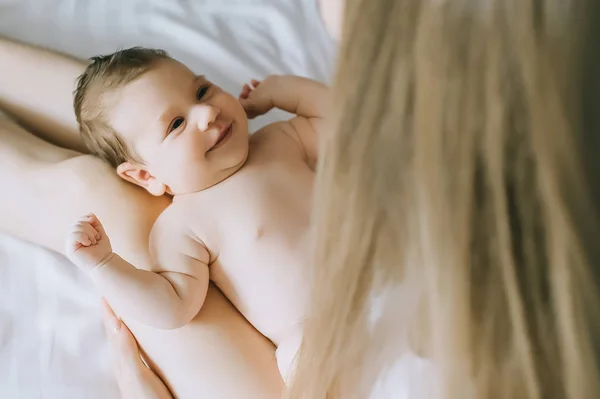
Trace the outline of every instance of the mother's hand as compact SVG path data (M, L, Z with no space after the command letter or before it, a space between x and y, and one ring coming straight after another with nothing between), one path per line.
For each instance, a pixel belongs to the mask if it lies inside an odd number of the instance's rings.
M114 313L106 301L103 299L103 318L109 342L112 349L115 376L123 399L173 399L167 387L157 375L145 365L142 360L138 345L134 337L129 329Z

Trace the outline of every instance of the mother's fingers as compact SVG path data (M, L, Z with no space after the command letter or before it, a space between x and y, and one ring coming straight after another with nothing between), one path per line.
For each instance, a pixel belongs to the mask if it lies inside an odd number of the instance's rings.
M135 339L128 328L114 313L112 309L107 302L103 299L103 315L104 323L109 340L113 348L113 355L115 362L115 367L120 368L125 367L132 371L140 371L136 369L147 369L141 358L139 348Z
M116 316L107 302L103 299L103 319L113 354L116 379L123 399L173 399L168 389L161 379L151 370L145 365L141 357L138 345L133 335L126 325Z

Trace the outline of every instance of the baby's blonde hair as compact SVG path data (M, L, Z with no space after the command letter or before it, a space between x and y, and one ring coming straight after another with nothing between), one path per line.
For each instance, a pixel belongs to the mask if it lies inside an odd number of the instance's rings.
M347 0L344 34L334 92L333 131L325 132L315 195L316 249L314 293L290 397L296 399L368 398L375 383L391 369L384 352L393 351L395 342L379 342L374 334L372 300L388 286L399 287L405 281L418 281L423 295L422 353L431 361L442 378L419 382L428 386L441 382L436 398L465 399L600 399L599 231L600 171L600 62L598 42L600 7L598 0ZM398 317L410 303L389 303L393 310L379 319L380 325Z
M74 108L76 117L84 142L90 151L116 168L120 164L126 161L141 163L141 159L127 144L123 137L108 124L105 117L106 105L103 101L103 94L121 88L138 78L154 66L158 61L171 58L164 50L136 47L127 49L120 50L111 54L93 57L82 75L78 78L77 85L74 95Z

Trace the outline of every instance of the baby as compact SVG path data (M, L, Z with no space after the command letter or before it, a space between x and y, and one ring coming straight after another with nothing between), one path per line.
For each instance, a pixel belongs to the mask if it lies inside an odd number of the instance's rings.
M314 172L317 156L317 126L321 121L328 88L317 82L293 76L270 76L263 81L245 85L238 99L159 50L132 48L107 56L95 57L79 80L74 103L83 136L90 150L114 166L121 177L157 196L170 195L174 200L157 220L150 235L150 249L155 263L146 269L136 267L115 254L100 221L92 214L84 217L75 224L67 239L67 255L78 267L87 271L118 314L159 329L177 329L189 323L202 308L211 279L245 317L278 347L277 356L280 371L285 375L300 340L300 323L304 315L309 283L305 267L310 262L309 219ZM288 121L271 124L250 135L248 129L248 119L265 113L275 107L297 115Z

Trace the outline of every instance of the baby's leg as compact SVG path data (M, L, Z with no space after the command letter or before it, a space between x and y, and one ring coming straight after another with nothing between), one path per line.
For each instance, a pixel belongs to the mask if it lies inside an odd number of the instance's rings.
M72 222L86 212L96 212L103 221L116 251L129 261L138 264L149 262L148 249L148 235L155 218L169 204L166 198L154 198L120 180L112 169L93 157L56 147L30 134L10 121L0 118L0 186L3 194L0 198L0 230L62 253L67 230ZM196 398L189 392L211 393L203 397L240 398L270 398L281 397L281 381L277 370L272 346L244 320L234 308L215 288L211 288L202 311L189 326L177 330L160 332L136 325L130 326L158 372L164 376L180 398Z

